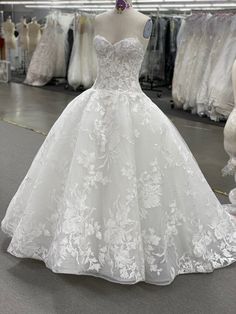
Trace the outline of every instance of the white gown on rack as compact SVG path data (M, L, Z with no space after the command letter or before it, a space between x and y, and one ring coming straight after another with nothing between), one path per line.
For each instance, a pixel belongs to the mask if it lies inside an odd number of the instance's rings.
M234 15L230 14L215 15L209 14L197 14L186 18L180 30L178 37L178 52L176 58L172 89L173 99L176 107L187 109L191 109L192 113L205 114L209 116L211 120L217 120L228 117L234 105L234 101L231 76L232 66L236 56L236 20Z
M236 18L234 15L231 17L226 17L224 23L226 26L226 30L224 33L223 39L221 40L221 44L215 66L211 74L209 82L209 96L211 108L211 113L217 117L221 115L227 117L228 117L234 106L234 98L232 85L232 68L234 61L236 58ZM219 27L222 31L222 23L223 22L219 23Z
M93 72L94 68L93 51L93 44L92 40L93 32L93 23L92 19L87 17L88 18L84 17L83 27L81 35L81 52L80 56L81 68L81 83L84 87L85 88L90 88L93 83Z
M91 53L90 51L91 59L91 81L90 86L95 82L97 75L97 60L96 53L93 42L95 31L95 17L94 15L91 19L91 30L90 39L90 43Z
M96 77L96 62L95 53L93 45L94 29L94 17L80 16L75 18L74 40L70 61L68 73L68 81L71 86L76 90L81 84L85 88L89 88L93 84Z
M73 14L60 14L57 12L50 14L47 18L47 23L44 31L42 35L41 39L36 48L32 57L24 83L34 86L43 86L47 84L53 77L66 77L66 71L68 55L68 51L67 34L68 30L73 18Z
M57 53L56 46L56 40L55 42L56 34L56 22L53 16L49 15L47 18L47 23L42 35L41 39L38 44L30 62L30 63L24 83L34 86L43 86L47 84L52 78L54 74L55 69L56 51Z
M217 120L217 116L215 114L211 109L210 94L211 90L210 86L212 85L211 82L213 72L216 67L217 62L221 51L225 49L223 44L226 37L227 39L229 29L228 26L229 22L229 17L224 15L220 16L212 16L213 23L210 23L212 28L211 34L213 37L213 41L210 40L209 43L211 45L206 66L204 70L203 74L201 78L201 83L199 87L197 98L198 105L205 106L205 113L213 120ZM218 75L218 79L222 75ZM214 75L213 78L214 80Z
M192 36L192 28L187 26L188 25L185 20L183 20L177 37L177 49L178 53L177 53L175 62L174 73L172 83L172 97L175 103L176 107L182 108L185 101L185 85L186 67L182 66L183 62L185 63L185 55L187 54L189 46L189 40Z
M198 86L195 86L201 82L201 77L199 77L199 72L201 76L203 71L199 71L204 65L204 69L206 67L205 60L206 60L205 51L206 51L203 40L204 37L207 18L210 15L200 15L196 21L194 21L194 25L192 25L193 33L191 37L191 42L190 46L191 48L190 52L190 56L188 64L184 67L187 72L185 78L185 102L183 108L186 109L191 109L192 113L197 113L196 100L196 95L198 90ZM208 41L210 41L209 36L207 36ZM185 63L185 56L184 61ZM202 57L203 54L203 59Z
M57 15L56 26L55 36L56 46L56 51L55 66L53 76L56 77L66 77L67 64L68 60L68 45L67 36L70 25L71 24L73 19L73 15L72 14L68 14L64 13L66 14L59 14Z
M80 25L80 16L75 16L73 23L74 23L74 27L73 34L74 38L72 50L69 64L68 75L68 81L69 85L73 87L75 90L80 86L81 82L81 58L80 53L81 55L80 30L81 32Z
M197 51L197 57L195 61L194 70L192 73L191 80L190 80L192 85L190 85L188 93L189 93L189 103L192 108L200 115L205 114L205 107L203 103L197 101L198 93L200 87L202 82L202 78L206 68L209 61L209 57L212 45L214 38L212 34L215 30L213 32L212 27L213 23L211 14L207 14L205 19L199 27L201 30L201 34L199 37L199 43Z
M96 34L94 43L98 59L98 74L94 85L71 102L53 126L37 154L27 174L11 202L1 225L3 231L13 238L6 250L14 256L41 259L53 272L91 275L104 278L114 282L131 284L141 281L162 285L169 284L179 274L197 272L210 272L217 268L227 266L236 260L236 226L235 217L229 215L219 202L206 181L189 149L173 124L151 100L141 90L138 79L139 72L144 55L143 46L137 38L129 37L112 44L102 36Z

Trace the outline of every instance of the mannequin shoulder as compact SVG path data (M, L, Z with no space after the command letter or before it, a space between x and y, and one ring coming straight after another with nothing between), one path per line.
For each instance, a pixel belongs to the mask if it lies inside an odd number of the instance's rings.
M110 15L109 12L106 11L106 12L101 13L96 15L94 20L95 24L96 25L100 25L98 24L102 23L108 19Z
M29 29L35 30L33 29L38 29L42 26L36 22L30 22L28 25Z
M15 24L13 22L9 21L6 21L2 23L2 25L3 29L8 30L14 29L15 28Z
M113 17L110 11L105 11L107 12L104 12L95 16L94 21L95 34L98 33L106 31L107 25L111 25L109 24L113 23Z
M138 12L135 13L138 15L136 15L138 23L140 28L143 32L143 37L147 39L151 36L153 24L152 19L148 16L142 13Z
M148 16L138 11L135 11L136 16L140 21L142 23L145 25L147 21L151 20L152 19Z

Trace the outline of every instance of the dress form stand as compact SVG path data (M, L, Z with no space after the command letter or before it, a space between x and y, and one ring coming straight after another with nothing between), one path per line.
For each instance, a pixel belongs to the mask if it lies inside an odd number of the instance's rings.
M34 17L30 23L29 22L28 27L29 45L29 55L32 55L41 37L41 26L37 21L35 17Z
M124 39L124 38L133 37L138 38L143 45L146 50L148 44L151 33L152 27L152 20L147 16L139 12L132 7L132 0L116 0L114 9L108 11L104 13L97 15L95 19L95 35L101 35L107 39L111 44L113 44Z
M4 22L3 23L2 27L3 31L3 35L5 40L6 53L7 59L10 63L12 61L11 58L11 50L14 49L15 51L16 47L16 39L14 34L15 30L15 25L12 21L10 15L7 20Z
M232 72L232 77L234 96L234 100L235 106L228 119L224 129L224 147L230 158L227 165L223 170L223 175L225 175L229 174L234 175L235 183L236 181L236 60L234 61ZM229 195L229 199L232 205L230 211L231 214L236 214L236 188L235 188L230 191Z
M41 36L41 26L37 21L35 17L34 17L30 23L28 25L29 44L28 57L28 63L29 63L36 48L40 40Z

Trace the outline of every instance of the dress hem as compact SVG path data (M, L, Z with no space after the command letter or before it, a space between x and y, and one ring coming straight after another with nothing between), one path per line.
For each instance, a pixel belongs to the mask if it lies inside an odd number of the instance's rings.
M143 278L135 281L124 281L126 280L121 281L102 274L98 274L87 272L78 272L71 270L61 269L57 269L57 270L51 266L46 262L46 260L41 257L31 256L24 256L11 251L8 246L7 251L7 252L13 256L19 258L29 258L34 260L38 260L44 263L47 269L51 270L53 273L58 274L67 274L81 276L91 276L91 277L103 279L110 282L123 285L134 285L140 283L145 283L154 285L159 286L167 286L173 283L176 278L180 275L197 274L210 274L214 272L215 270L227 267L231 265L236 262L236 255L234 259L235 260L230 261L226 264L222 266L216 267L212 267L212 269L208 271L181 271L174 276L172 280L163 282L159 282L155 281L147 280ZM2 227L2 231L6 234L11 238L12 238L12 236L11 232Z

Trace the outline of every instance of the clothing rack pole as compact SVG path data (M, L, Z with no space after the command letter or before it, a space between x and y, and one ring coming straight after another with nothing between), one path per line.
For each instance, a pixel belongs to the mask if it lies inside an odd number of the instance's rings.
M207 13L205 14L209 13L214 14L229 13L235 14L236 12L236 7L235 9L229 8L224 8L226 9L222 9L210 10L212 9L207 10L201 9L203 10L193 10L193 14L202 13Z
M49 7L49 12L51 13L56 12L65 11L69 13L79 13L84 14L82 13L87 14L96 14L101 13L106 11L107 10L100 11L102 10L97 11L99 10L85 10L77 8L61 8ZM42 10L43 9L39 7L35 7L34 9L38 9Z

